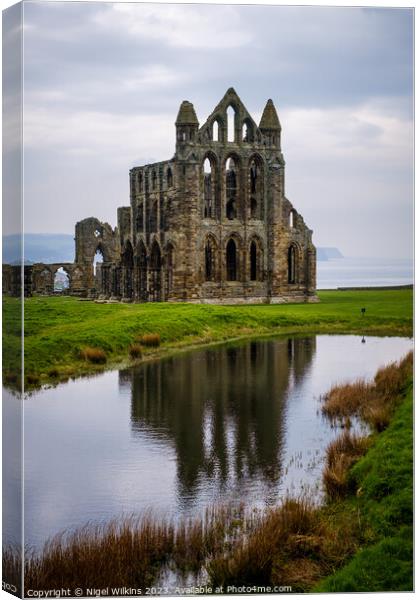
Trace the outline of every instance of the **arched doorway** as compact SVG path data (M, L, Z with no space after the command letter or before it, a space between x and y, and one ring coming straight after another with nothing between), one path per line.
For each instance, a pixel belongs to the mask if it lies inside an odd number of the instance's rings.
M55 273L54 278L54 282L53 287L54 293L66 294L69 292L70 284L70 279L68 273L61 266Z

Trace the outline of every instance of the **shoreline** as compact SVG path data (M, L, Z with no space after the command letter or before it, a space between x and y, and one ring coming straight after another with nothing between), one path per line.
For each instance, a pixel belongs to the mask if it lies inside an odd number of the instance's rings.
M25 392L34 391L44 386L53 386L71 379L93 376L112 370L139 366L146 361L162 359L180 353L259 338L324 334L413 337L412 289L376 291L345 291L321 292L321 303L314 304L219 306L177 304L99 304L67 298L35 298L25 302L25 326L28 332L25 338ZM8 389L19 391L20 338L18 329L13 330L13 317L20 303L4 299L4 342L3 383ZM129 348L141 333L158 333L161 338L160 346L153 348L142 347L142 358L132 359L129 355ZM106 363L94 364L80 358L81 349L87 346L100 348L106 353ZM367 307L365 316L359 312L363 306ZM5 315L5 305L10 314Z

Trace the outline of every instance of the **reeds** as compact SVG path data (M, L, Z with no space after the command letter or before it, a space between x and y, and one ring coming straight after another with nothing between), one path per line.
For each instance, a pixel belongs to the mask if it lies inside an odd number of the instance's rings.
M105 353L101 348L93 347L85 347L80 350L80 357L85 360L92 363L97 364L103 364L107 362L107 357Z
M161 340L160 334L156 333L148 333L150 334L145 334L141 336L138 338L138 342L142 345L148 347L156 347L160 346Z
M349 471L351 467L359 458L365 454L370 444L369 438L365 436L357 436L346 431L327 447L326 464L323 473L323 482L325 491L328 498L332 500L340 499L344 497L351 491L351 484L349 480Z
M129 346L129 354L132 359L137 359L142 357L142 347L138 344L133 344Z
M239 537L243 533L243 528L253 520L242 519L243 509L234 505L223 507L212 507L200 518L182 520L176 523L164 518L160 519L149 513L140 518L132 517L100 525L89 524L73 533L62 533L46 543L41 552L25 553L25 589L50 589L59 587L86 588L121 587L125 586L140 587L151 585L166 566L180 571L197 573L208 558L223 551L231 533L233 523L241 522ZM18 552L6 554L8 572L19 564Z
M330 524L321 511L305 498L285 499L281 506L261 515L249 535L242 537L229 552L214 557L206 567L213 585L291 585L293 592L308 591L323 576L331 572L334 567L354 551L357 533L354 527L346 525L346 536L337 535L335 526Z
M358 380L353 383L333 386L323 399L322 413L333 421L350 419L355 416L359 417L369 424L377 431L381 431L387 427L394 411L399 397L405 388L408 377L412 374L413 366L413 352L409 352L401 361L392 363L378 370L373 382L368 382L364 380Z

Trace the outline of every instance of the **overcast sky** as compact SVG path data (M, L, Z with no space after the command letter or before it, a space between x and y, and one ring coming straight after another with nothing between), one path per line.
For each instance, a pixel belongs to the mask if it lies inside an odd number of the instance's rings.
M194 5L175 5L29 2L24 5L25 97L25 231L73 233L75 222L91 215L116 226L116 207L129 204L128 170L133 166L170 158L175 151L174 123L181 100L192 101L201 124L231 85L258 122L267 98L274 100L283 129L282 146L286 162L286 194L313 230L316 245L339 247L347 256L410 256L412 251L413 168L413 111L412 12L408 9Z

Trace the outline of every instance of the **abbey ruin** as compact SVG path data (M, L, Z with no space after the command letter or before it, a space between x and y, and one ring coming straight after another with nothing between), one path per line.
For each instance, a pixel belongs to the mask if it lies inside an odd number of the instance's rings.
M60 267L68 274L69 284L66 293L105 301L110 300L143 302L176 301L211 303L274 303L316 300L316 251L312 241L312 233L285 195L285 164L281 148L281 126L272 100L266 103L259 125L252 118L234 89L230 88L205 122L200 126L192 103L183 101L175 123L176 135L175 155L170 160L133 168L130 172L130 205L118 208L118 223L116 228L93 217L77 222L75 230L76 255L74 263L48 265L40 263L24 267L26 295L54 293L54 275ZM18 276L10 266L3 271L4 291L12 293ZM100 251L102 261L94 264L94 256Z

